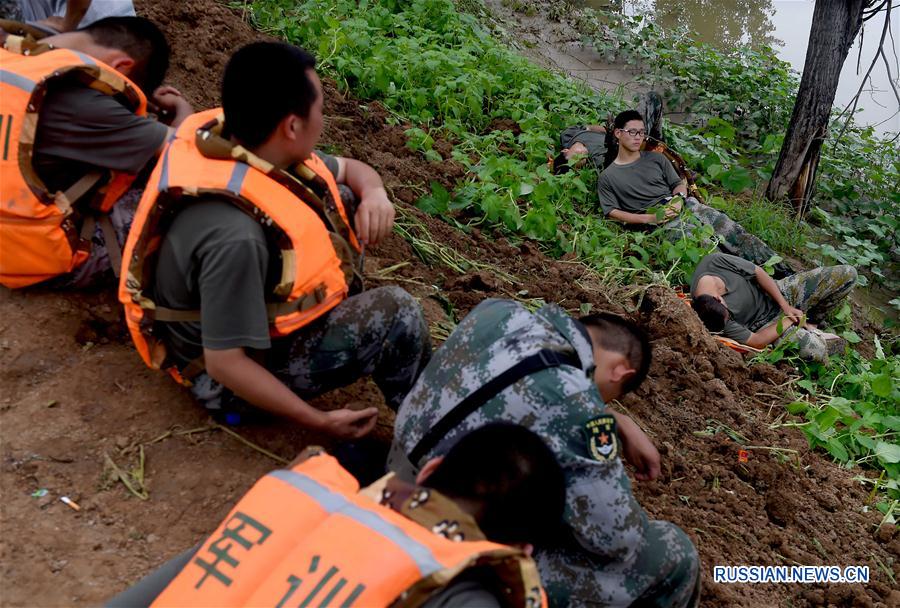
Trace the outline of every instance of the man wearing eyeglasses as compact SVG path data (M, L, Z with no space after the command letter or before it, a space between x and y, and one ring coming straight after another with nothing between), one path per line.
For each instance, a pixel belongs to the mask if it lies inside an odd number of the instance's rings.
M647 135L642 115L633 109L619 114L615 119L613 136L618 142L617 158L599 175L598 194L601 208L607 217L637 227L654 227L660 225L674 236L679 236L684 232L691 233L696 222L712 226L720 248L727 253L746 259L762 267L776 254L769 246L723 213L699 202L696 198L687 196L687 188L669 160L660 153L642 151L641 147ZM792 274L790 267L781 263L774 266L776 277ZM653 207L662 208L662 214L647 212Z

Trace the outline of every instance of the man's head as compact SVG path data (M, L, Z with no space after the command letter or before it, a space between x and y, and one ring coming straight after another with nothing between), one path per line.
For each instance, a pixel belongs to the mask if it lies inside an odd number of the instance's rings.
M239 49L228 62L223 79L222 96L227 133L248 149L256 149L266 143L290 163L304 160L310 156L321 134L323 121L322 110L323 97L321 83L315 71L315 57L298 47L278 42L256 42Z
M721 332L724 328L726 322L729 316L729 312L721 296L705 294L695 296L692 300L692 306L695 311L701 320L710 332Z
M614 121L614 136L621 147L631 152L639 151L643 143L646 136L644 121L642 115L635 110L627 110L617 115Z
M591 337L596 365L594 380L605 402L609 402L637 388L646 378L652 359L652 350L646 333L634 323L619 316L607 313L599 313L580 318L580 322L586 327Z
M149 96L162 84L169 66L170 49L165 37L158 27L146 18L138 17L108 17L97 21L81 29L44 38L40 41L59 48L82 52L112 67L137 84Z
M524 427L507 423L492 423L470 432L457 442L444 457L432 459L421 470L417 482L454 500L465 510L472 513L487 538L498 543L523 545L540 543L553 537L561 523L565 502L565 480L562 470L553 453L540 437Z

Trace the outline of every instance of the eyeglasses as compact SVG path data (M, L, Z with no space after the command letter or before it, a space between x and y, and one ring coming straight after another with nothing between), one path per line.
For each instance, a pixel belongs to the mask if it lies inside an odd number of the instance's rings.
M640 139L644 139L647 135L647 133L645 130L623 129L619 129L628 134L632 137L636 137Z

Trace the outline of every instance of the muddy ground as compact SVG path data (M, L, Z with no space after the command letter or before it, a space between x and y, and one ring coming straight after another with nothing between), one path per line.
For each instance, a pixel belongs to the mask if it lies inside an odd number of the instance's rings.
M451 162L430 163L404 147L403 127L386 125L387 112L376 103L362 104L327 85L325 141L329 149L365 160L380 170L400 207L402 228L429 240L418 251L435 261L429 250L450 259L461 273L442 263L427 263L397 233L371 252L366 264L370 285L399 283L421 300L435 336L439 338L484 297L497 296L558 302L574 312L584 306L634 315L652 335L656 357L647 383L621 404L651 435L663 454L663 475L653 483L635 483L636 493L650 515L680 524L698 545L704 567L704 606L898 606L900 595L878 564L900 576L900 537L891 526L875 532L878 516L861 511L868 496L853 475L808 449L801 433L781 426L788 373L765 365L749 367L738 355L714 342L674 293L658 288L636 293L604 290L581 265L547 259L530 242L511 244L487 232L463 233L408 206L432 179L449 186L463 177L463 169ZM119 308L110 293L60 294L38 290L0 291L0 402L2 517L0 604L12 606L96 605L210 532L237 498L276 462L221 431L208 428L209 420L173 382L143 367L121 328ZM211 0L136 2L139 11L158 21L169 35L176 53L171 80L200 108L215 104L219 73L230 50L259 37L234 13ZM869 585L717 585L710 582L713 565L868 564L873 576ZM237 428L241 435L287 459L310 443L330 444L328 439L286 423ZM106 456L124 470L137 466L142 451L148 500L139 500L111 476ZM356 400L381 401L376 388L361 382L313 401L324 409ZM388 440L392 418L385 407L375 436ZM738 462L739 440L749 447L749 462ZM76 512L58 500L67 494L82 507ZM447 157L453 145L443 141L438 148ZM49 491L45 497L32 497L39 488Z

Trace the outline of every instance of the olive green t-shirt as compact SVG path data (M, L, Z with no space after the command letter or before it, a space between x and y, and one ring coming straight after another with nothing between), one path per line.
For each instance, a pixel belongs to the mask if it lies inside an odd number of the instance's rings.
M631 213L642 213L666 197L671 196L674 188L681 183L681 179L669 160L658 152L641 152L640 159L626 165L619 165L613 162L601 173L598 182L598 194L601 208L605 216L616 209Z
M756 265L744 259L724 253L714 253L702 259L695 270L691 282L691 294L694 295L700 278L706 275L716 276L724 281L726 288L723 298L731 316L722 331L722 335L745 344L752 334L778 316L780 309L776 302L759 287L755 274Z
M210 195L191 203L177 215L163 238L156 267L153 298L161 306L181 310L200 310L201 322L161 323L161 330L168 352L180 367L201 356L204 348L221 351L233 348L267 349L271 347L266 301L266 296L278 281L279 264L270 264L280 254L272 249L260 224L222 196ZM316 152L336 177L338 169L337 158Z

